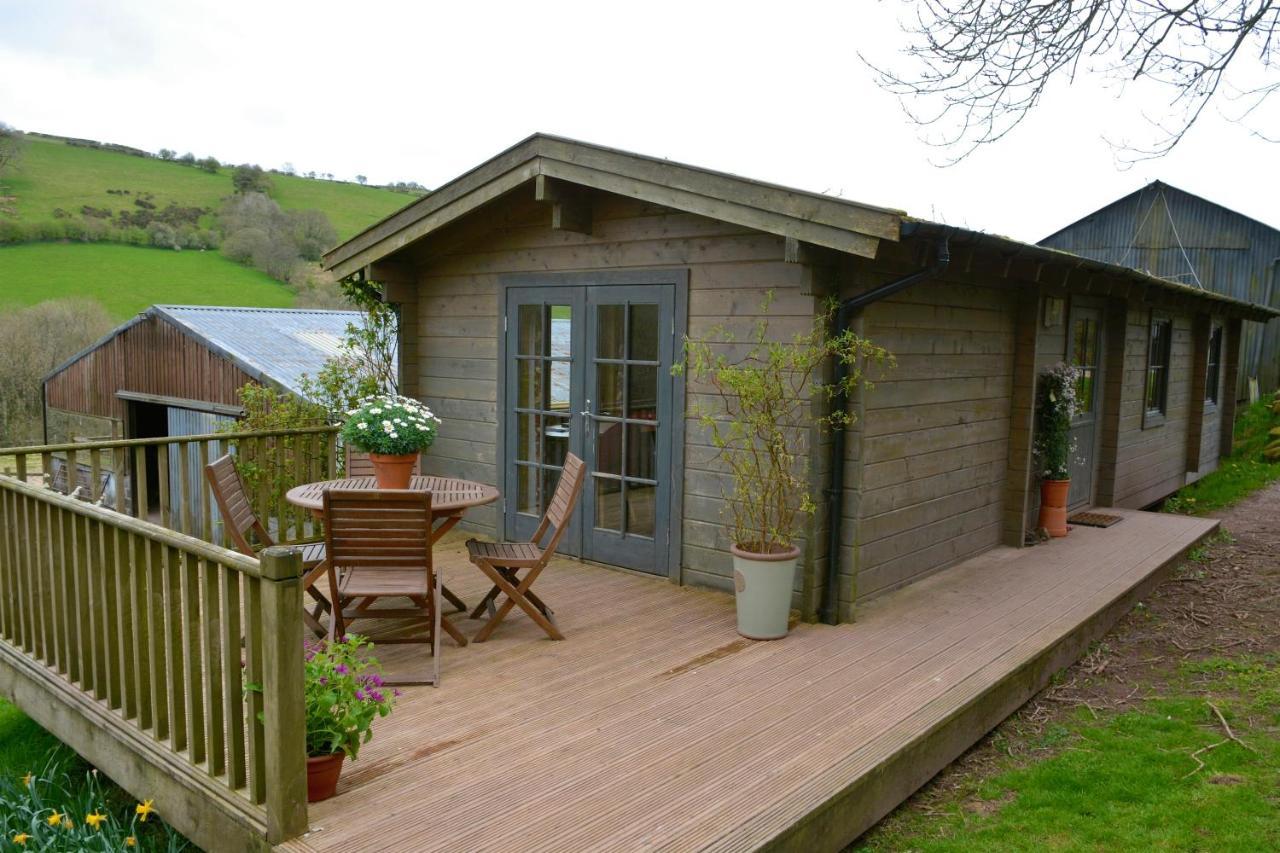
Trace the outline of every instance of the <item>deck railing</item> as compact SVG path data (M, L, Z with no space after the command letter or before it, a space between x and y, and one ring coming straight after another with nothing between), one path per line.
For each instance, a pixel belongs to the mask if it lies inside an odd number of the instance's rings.
M205 849L257 848L306 831L305 752L303 725L301 559L297 548L274 547L254 559L150 523L7 476L0 476L0 692L136 796L153 799L161 816Z
M80 498L222 546L228 542L202 468L229 449L241 461L254 510L277 542L301 541L318 534L310 514L286 503L283 493L294 484L337 476L337 427L321 426L270 431L221 433L174 437L96 441L0 449L0 474L11 474L21 481L41 483L64 494L78 493Z

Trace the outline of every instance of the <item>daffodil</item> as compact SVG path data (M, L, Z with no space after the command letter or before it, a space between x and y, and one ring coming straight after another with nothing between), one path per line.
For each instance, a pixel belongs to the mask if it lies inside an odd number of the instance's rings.
M132 836L129 836L124 839L124 843L126 847L137 847L137 842L136 837Z
M145 822L150 814L154 812L153 803L153 799L148 799L137 805L135 812L141 822Z
M51 813L47 819L47 824L50 826L57 826L63 820L63 815L55 810Z
M67 830L72 830L75 826L74 822L68 815L64 815L60 824L62 829Z
M12 838L12 842L17 845L25 845L30 838L30 835L26 833L17 833Z
M31 787L35 779L34 775L32 773L28 773L22 777L22 781L25 787Z
M100 828L100 826L108 817L95 809L95 811L87 815L86 814L85 823L95 830Z

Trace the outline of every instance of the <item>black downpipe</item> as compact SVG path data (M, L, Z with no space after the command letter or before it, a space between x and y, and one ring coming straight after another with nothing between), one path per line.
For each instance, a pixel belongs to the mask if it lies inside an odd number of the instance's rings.
M832 436L830 465L830 484L826 491L828 511L828 544L827 574L820 616L823 622L830 625L837 624L839 615L840 530L843 507L843 481L845 446L845 429L835 429ZM950 260L948 236L944 234L937 240L934 261L927 267L843 301L838 308L834 321L833 335L843 334L856 312L871 304L903 290L921 281L939 275L948 268ZM839 361L836 366L835 382L838 389L849 376L849 364ZM834 409L844 410L848 404L847 395L839 390L831 403Z

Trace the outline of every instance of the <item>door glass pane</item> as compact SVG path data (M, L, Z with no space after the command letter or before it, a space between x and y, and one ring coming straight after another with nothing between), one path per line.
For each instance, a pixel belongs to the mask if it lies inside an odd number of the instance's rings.
M634 360L656 361L658 357L659 306L655 304L639 304L630 306L629 349L628 358Z
M626 492L626 535L640 535L648 537L654 537L656 498L656 486L628 482Z
M656 479L656 462L657 428L649 424L627 423L627 476L649 479Z
M598 358L619 359L624 358L625 305L597 305L597 325L596 334Z
M536 477L538 469L527 466L517 466L516 470L517 488L517 512L533 515L537 515L541 513L537 498L537 486Z
M622 465L622 449L623 424L619 422L597 421L596 450L596 470L601 472L619 475L623 474Z
M571 363L567 361L544 362L549 366L550 380L550 394L547 403L549 409L555 411L568 411L570 407L571 379Z
M1094 398L1095 370L1091 368L1081 368L1076 383L1076 415L1086 415L1092 413L1094 406Z
M546 416L544 422L543 433L542 462L547 465L562 466L568 449L570 436L570 419L566 417Z
M538 461L538 437L537 433L539 416L525 413L519 413L516 418L517 426L517 432L515 445L516 451L516 460L521 461Z
M527 304L519 306L518 313L518 353L526 355L543 355L542 333L543 329L543 305Z
M548 306L549 315L550 337L549 355L553 357L566 358L570 357L571 343L572 311L571 306L559 305Z
M596 392L596 413L605 416L621 417L623 413L623 388L624 366L620 364L605 364L596 364L597 375Z
M628 382L628 418L651 420L656 419L658 378L656 366L641 366L631 365L629 369Z
M516 361L516 370L518 374L517 407L522 408L544 408L544 394L543 379L545 363L542 359L524 359Z
M622 486L621 481L602 477L595 478L596 490L595 527L603 529L621 532L622 526Z

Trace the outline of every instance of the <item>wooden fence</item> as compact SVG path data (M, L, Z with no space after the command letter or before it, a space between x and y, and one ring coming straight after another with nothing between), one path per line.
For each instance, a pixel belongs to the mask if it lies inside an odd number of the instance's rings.
M301 567L300 549L274 546L253 559L156 525L7 476L0 476L0 692L135 796L152 799L164 819L205 849L257 849L306 831Z
M301 541L318 534L310 514L286 503L284 493L295 484L338 476L337 427L325 426L287 430L221 433L175 437L99 441L0 449L0 457L11 457L1 470L25 482L37 482L69 494L79 485L82 499L218 545L228 544L209 488L202 469L227 447L237 456L256 514L278 542Z

